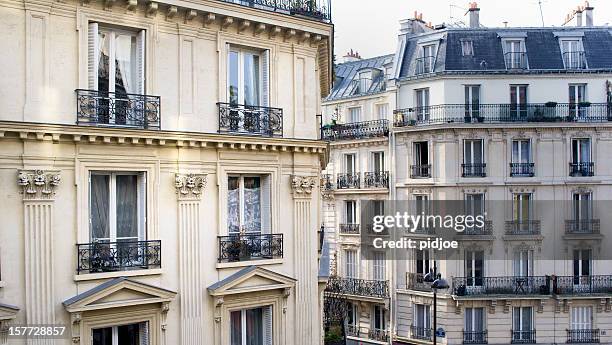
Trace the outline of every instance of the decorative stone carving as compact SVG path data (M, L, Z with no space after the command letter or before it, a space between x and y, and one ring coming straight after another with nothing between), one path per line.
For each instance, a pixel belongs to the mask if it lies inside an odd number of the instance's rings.
M206 174L195 174L191 173L187 174L178 174L178 172L175 176L175 184L176 192L180 201L185 199L190 200L197 199L197 200L201 199L202 193L206 185Z
M318 177L314 176L306 176L292 175L291 180L292 187L294 195L294 197L311 197L313 188L315 187L318 181Z
M321 196L323 201L333 201L334 199L334 195L333 191L328 191L330 190L324 191L322 189L321 194Z
M17 183L22 189L23 199L52 199L55 194L56 189L59 185L61 181L61 177L58 171L50 172L46 172L42 170L37 170L33 171L20 171L17 179Z
M497 300L492 300L489 302L489 306L488 311L490 314L494 314L496 310L497 302Z

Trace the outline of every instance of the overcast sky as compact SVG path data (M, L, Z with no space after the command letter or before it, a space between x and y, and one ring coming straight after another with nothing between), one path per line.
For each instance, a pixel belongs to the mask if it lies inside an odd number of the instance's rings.
M435 24L455 22L459 21L468 22L468 16L464 16L469 1L436 0L331 0L333 21L335 25L335 50L338 63L350 48L358 51L363 58L387 54L395 52L400 19L412 18L415 10L423 13L423 20ZM480 10L480 22L487 27L502 27L505 20L509 26L541 26L542 22L539 9L538 0L479 0L478 4ZM583 5L585 1L575 0L541 0L545 26L561 26L566 14L579 5ZM594 9L594 25L612 25L612 0L589 0L590 4Z

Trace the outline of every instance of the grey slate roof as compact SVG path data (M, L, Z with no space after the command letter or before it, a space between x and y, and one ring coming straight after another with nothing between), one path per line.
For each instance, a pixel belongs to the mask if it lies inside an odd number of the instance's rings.
M131 280L125 277L119 277L107 281L95 287L77 295L66 300L63 303L64 306L68 306L73 304L84 299L93 295L105 289L120 283L124 281L129 281L134 282L141 285L147 286L166 291L174 293L176 292L169 290L165 289L152 285L144 283L137 281Z
M383 91L382 87L384 84L384 73L382 73L380 77L373 80L370 88L367 92L353 93L352 82L358 75L358 72L362 70L372 68L384 70L384 65L391 63L394 57L392 54L355 61L343 63L336 65L335 70L336 79L332 89L326 99L329 100L339 99L377 93Z
M403 54L403 60L397 65L400 69L399 78L402 79L415 77L415 71L418 42L432 35L441 35L434 69L434 73L452 72L457 73L479 73L483 74L504 73L543 73L550 72L561 73L565 72L559 40L554 34L558 32L569 33L576 33L581 36L588 68L581 71L586 73L603 72L612 72L612 33L608 28L598 27L550 27L546 28L480 28L476 29L462 28L449 28L416 35L404 36L407 41ZM527 58L529 66L529 70L513 71L506 70L502 45L499 35L512 32L520 32L526 34L525 43ZM472 40L474 56L462 56L461 40Z

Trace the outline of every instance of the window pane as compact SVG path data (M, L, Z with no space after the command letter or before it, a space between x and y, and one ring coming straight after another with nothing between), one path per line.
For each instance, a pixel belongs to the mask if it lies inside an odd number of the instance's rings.
M228 231L231 233L236 233L240 231L239 207L240 203L239 182L239 178L231 176L228 179Z
M234 311L230 313L230 345L242 345L242 336L241 315L241 311Z
M261 184L260 177L244 177L244 218L245 227L247 232L261 232Z
M91 230L92 240L108 240L110 237L109 222L109 187L110 175L103 175L91 174L91 195L90 206Z
M92 331L92 345L113 345L112 342L112 328L110 327L106 327L108 328L94 329Z
M244 85L245 105L249 105L258 106L260 97L259 98L260 84L259 76L260 74L260 65L259 56L255 54L249 53L244 53Z
M117 239L138 239L138 205L137 201L138 197L137 190L137 185L138 179L137 175L116 175L116 203L117 225Z
M236 104L240 103L239 102L239 58L238 53L234 51L230 51L228 60L229 78L228 84L229 86L229 103Z
M135 93L136 89L137 69L135 65L135 60L137 48L136 37L130 34L115 34L115 55L116 63L115 92L122 93Z
M99 49L100 53L98 63L98 91L109 91L109 63L110 41L110 34L105 32L99 32Z
M140 337L139 324L131 324L129 325L123 325L117 327L118 339L118 345L142 345L140 342Z
M262 312L262 308L255 308L246 310L246 338L247 340L246 345L263 345L263 331Z

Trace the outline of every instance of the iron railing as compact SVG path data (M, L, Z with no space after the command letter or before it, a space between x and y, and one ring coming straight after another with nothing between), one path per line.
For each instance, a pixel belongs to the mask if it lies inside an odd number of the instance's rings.
M586 62L585 51L574 51L572 52L564 52L563 57L564 65L566 69L587 69Z
M276 108L260 106L241 105L228 103L217 102L218 109L219 133L227 133L245 135L250 135L274 137L283 137L283 110L280 108Z
M161 98L158 96L113 92L79 89L76 90L77 120L77 125L89 125L119 127L137 128L146 129L160 129L161 125Z
M383 137L388 135L389 131L389 127L388 120L384 119L380 120L375 120L342 124L326 125L321 128L321 134L322 140L334 141L339 140L345 140L369 138Z
M577 163L569 163L569 175L573 177L589 177L594 176L594 162L579 162Z
M480 227L474 226L466 226L465 230L462 232L458 232L459 235L470 236L492 236L493 234L493 224L492 220L485 220L484 222L484 226Z
M578 220L565 220L565 228L566 234L600 234L600 219L580 219Z
M415 75L430 73L434 72L435 60L435 56L428 56L424 57L420 57L415 59Z
M410 325L410 330L411 338L414 339L420 340L431 341L432 339L433 329L419 326Z
M161 240L151 240L149 241L132 241L104 242L100 241L91 243L77 244L77 274L88 273L95 273L157 268L161 267Z
M528 67L527 58L527 54L524 52L508 52L504 54L505 64L507 69L527 69Z
M506 235L539 235L541 232L541 220L511 220L505 222L505 231Z
M462 169L462 177L486 177L486 163L465 163L461 165Z
M458 296L470 296L500 294L509 295L551 295L551 276L499 276L497 277L453 277L452 284L453 293Z
M238 4L244 6L290 15L297 15L321 21L331 22L331 4L329 0L220 0L225 2Z
M566 330L567 336L566 343L600 343L600 329L574 329L570 330Z
M337 175L337 181L336 185L337 189L359 189L360 187L360 173L342 173Z
M363 182L364 188L389 188L389 171L381 171L379 172L365 172L364 175Z
M322 174L321 177L320 186L321 190L328 191L330 191L334 189L333 176L332 174Z
M465 331L464 329L463 334L463 344L487 344L488 342L488 334L486 330L480 331Z
M374 340L382 342L388 342L390 338L389 333L390 335L389 330L372 328L367 330L368 338Z
M566 103L548 102L546 103L502 104L446 104L407 108L395 110L394 127L400 127L422 125L457 123L505 123L528 122L606 122L612 120L612 106L606 103L591 103L587 102L573 103Z
M560 295L578 295L598 293L601 294L608 294L612 293L612 275L578 275L574 276L554 276L552 280L553 282L553 293Z
M513 177L532 177L536 174L535 173L534 163L510 163L510 176Z
M326 288L327 293L328 292L349 295L354 295L379 298L389 298L389 285L387 280L369 280L354 278L347 278L335 276L329 278Z
M532 344L536 343L536 331L534 330L511 330L511 343L516 344Z
M431 164L423 164L419 165L411 165L411 178L430 178L431 176Z
M406 285L407 289L421 291L432 292L431 283L424 281L424 274L420 273L408 272L406 274Z
M341 223L343 224L339 224L339 229L341 234L359 234L360 232L360 224L352 223Z
M347 323L345 330L346 330L346 334L347 336L358 337L360 336L360 327L356 325L348 324Z
M361 327L356 325L352 325L348 324L350 325L346 325L346 332L347 336L359 338L365 338L378 341L385 342L389 341L389 331L384 329L376 329L374 328L370 329L365 327Z
M218 236L218 262L231 262L279 258L283 258L283 234L258 234L241 233L227 236Z

